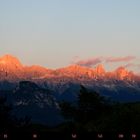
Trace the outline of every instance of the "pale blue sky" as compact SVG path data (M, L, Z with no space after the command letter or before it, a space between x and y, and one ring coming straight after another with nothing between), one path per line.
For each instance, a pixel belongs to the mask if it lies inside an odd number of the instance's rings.
M79 59L84 60L100 56L107 57L113 56L117 57L130 56L136 56L137 58L133 63L138 64L139 60L140 46L140 0L0 0L0 55L9 54L15 55L21 59L24 64L39 64L51 68L56 68L65 66L70 64L77 55ZM114 66L117 64L111 64Z

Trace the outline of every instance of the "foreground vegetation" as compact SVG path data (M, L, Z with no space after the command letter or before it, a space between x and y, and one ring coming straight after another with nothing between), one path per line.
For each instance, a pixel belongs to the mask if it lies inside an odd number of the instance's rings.
M134 132L140 132L140 102L132 103L121 103L111 102L111 101L100 96L97 92L89 91L85 88L82 85L81 88L79 96L76 104L66 103L68 102L62 102L60 105L62 112L62 114L67 121L64 126L63 124L64 130L70 129L74 129L73 128L80 132L84 131L89 132Z
M101 96L96 92L87 90L85 87L81 86L81 89L78 98L76 102L70 103L64 101L60 103L61 112L64 117L65 121L64 123L59 125L55 127L50 127L37 124L32 124L29 118L28 117L20 119L16 119L16 117L11 115L13 114L11 112L12 108L8 105L6 104L6 100L4 98L0 98L0 131L4 131L5 129L18 130L30 130L50 132L70 132L74 131L81 132L131 132L139 132L140 130L140 102L132 103L119 103L113 102Z

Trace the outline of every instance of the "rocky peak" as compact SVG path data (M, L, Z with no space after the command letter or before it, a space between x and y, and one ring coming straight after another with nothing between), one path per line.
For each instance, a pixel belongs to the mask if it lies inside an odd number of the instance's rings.
M6 66L12 69L17 68L21 68L22 66L22 65L19 60L15 57L10 55L6 55L0 58L0 65Z
M76 65L72 65L64 69L69 73L74 73L81 74L85 74L90 71L91 71L91 69L83 66Z
M101 64L97 65L97 67L95 69L96 74L101 76L105 75L105 70L103 65Z
M126 78L127 77L129 77L129 72L126 68L122 67L120 67L116 69L115 73L118 79L122 80Z

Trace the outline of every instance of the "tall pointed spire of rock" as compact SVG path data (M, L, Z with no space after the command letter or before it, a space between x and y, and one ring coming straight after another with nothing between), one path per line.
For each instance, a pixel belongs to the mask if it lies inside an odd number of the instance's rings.
M105 74L105 70L103 65L101 64L97 65L97 67L95 69L96 74L100 76L104 76Z

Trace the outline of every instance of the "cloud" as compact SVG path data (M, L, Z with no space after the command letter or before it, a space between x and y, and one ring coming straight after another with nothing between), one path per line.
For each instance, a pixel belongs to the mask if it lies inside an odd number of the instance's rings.
M83 60L79 60L79 58L77 55L72 62L72 64L75 64L83 66L90 67L94 66L100 63L115 63L122 62L127 63L129 64L123 65L126 67L131 67L135 65L136 64L130 63L128 62L130 62L135 59L137 58L133 56L118 57L97 57Z
M91 67L98 64L102 62L101 58L100 57L98 58L94 58L86 60L80 60L76 62L75 63L75 64L88 67Z
M134 64L131 66L138 68L140 68L140 64Z
M135 70L140 68L140 64L130 63L129 63L125 65L122 65L122 67L129 68L134 68Z
M127 56L125 57L112 57L106 58L105 62L108 63L122 62L129 62L137 58L133 56Z
M123 67L127 68L131 67L135 67L136 65L133 63L129 63L123 66Z

